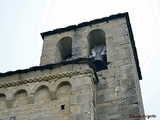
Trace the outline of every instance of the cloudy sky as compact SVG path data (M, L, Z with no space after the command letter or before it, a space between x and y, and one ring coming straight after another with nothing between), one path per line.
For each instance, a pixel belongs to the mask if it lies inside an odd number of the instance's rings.
M106 17L111 15L120 13L129 12L130 20L138 53L139 60L142 73L143 80L140 81L145 112L146 115L154 115L158 116L152 120L156 120L160 119L160 103L159 105L160 97L160 65L158 61L160 61L160 0L0 0L0 72L13 71L19 69L25 69L30 67L39 65L42 46L43 41L40 35L40 33L52 30L58 28L64 27L99 18Z

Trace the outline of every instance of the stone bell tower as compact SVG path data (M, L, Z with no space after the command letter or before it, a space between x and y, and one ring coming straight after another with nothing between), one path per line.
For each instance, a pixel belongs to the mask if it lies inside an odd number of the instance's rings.
M43 48L40 62L40 66L36 66L28 69L8 72L0 74L0 114L1 120L57 120L132 120L131 115L144 115L144 113L141 95L139 82L142 78L136 49L130 23L128 13L124 13L122 14L112 15L112 16L94 20L76 25L69 26L65 28L56 29L52 31L41 33L43 40ZM143 117L138 119L144 119Z

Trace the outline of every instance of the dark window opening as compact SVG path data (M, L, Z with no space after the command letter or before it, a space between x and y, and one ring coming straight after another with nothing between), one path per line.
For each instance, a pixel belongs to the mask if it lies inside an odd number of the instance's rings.
M71 53L67 54L64 58L64 60L70 59L72 56L72 54Z
M65 105L61 105L61 110L64 110L65 109Z
M94 46L94 47L91 52L91 56L93 60L93 64L95 65L96 69L97 72L101 70L107 69L107 65L106 52L106 46L102 44L103 45Z
M106 48L106 35L104 31L100 29L94 29L96 30L92 30L91 33L90 31L87 37L89 46L89 56L93 59L93 63L95 66L97 72L101 70L107 69L107 55L106 51L107 53Z
M60 39L57 46L58 46L58 50L59 50L61 56L61 60L66 60L71 58L72 56L72 39L69 37L65 37L61 39Z
M16 120L16 117L11 117L10 120Z

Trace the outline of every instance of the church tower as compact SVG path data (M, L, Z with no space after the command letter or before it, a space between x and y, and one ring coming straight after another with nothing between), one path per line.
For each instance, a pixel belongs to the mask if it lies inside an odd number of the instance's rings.
M139 82L142 78L136 49L128 14L129 13L121 13L123 14L112 15L112 16L94 20L76 25L69 26L65 28L56 29L52 31L41 33L43 40L43 46L40 63L40 66L32 67L28 69L13 71L0 74L0 120L133 120L132 115L144 115L144 112ZM142 120L145 118L138 118Z

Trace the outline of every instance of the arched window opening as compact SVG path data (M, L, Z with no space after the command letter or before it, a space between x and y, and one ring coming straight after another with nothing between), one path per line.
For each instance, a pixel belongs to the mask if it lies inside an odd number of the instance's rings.
M6 109L6 98L5 94L1 93L0 94L0 105L1 107L0 108L4 109L5 107Z
M61 39L60 39L57 46L58 46L59 51L61 55L62 60L66 60L71 58L72 56L72 39L69 37L65 37Z
M29 104L29 103L26 90L25 90L21 89L23 90L18 90L14 95L15 102L14 100L13 105L13 107L17 107L22 105L26 105Z
M38 87L35 93L35 97L36 95L35 100L35 104L36 102L49 101L50 100L50 96L48 87L44 85L43 85L39 87Z
M107 61L106 46L106 42L105 33L104 31L100 29L95 29L97 30L92 30L88 35L88 36L89 52L90 56L93 60L93 64L95 65L96 69L96 71L101 71L99 70L107 69Z
M71 86L69 82L63 82L59 84L57 88L57 96L56 94L57 99L61 98L65 98L63 97L70 99L71 93Z

